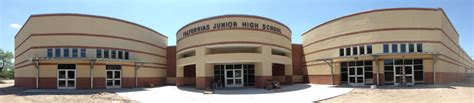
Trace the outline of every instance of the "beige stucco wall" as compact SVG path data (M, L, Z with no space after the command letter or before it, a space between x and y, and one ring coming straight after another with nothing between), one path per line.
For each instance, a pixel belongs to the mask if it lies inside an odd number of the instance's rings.
M438 53L442 55L435 66L437 72L442 72L459 73L467 67L474 67L472 61L459 45L458 35L446 17L442 9L409 9L395 9L377 10L359 13L336 19L316 27L303 34L302 39L306 63L309 75L326 75L330 74L329 67L323 62L314 62L314 60L326 58L334 58L339 57L339 48L367 45L372 45L372 49L373 54L383 53L382 44L423 43L423 52L428 54L433 53ZM413 55L403 55L403 58L424 58L424 72L432 72L432 55ZM392 56L381 56L380 59L402 58L402 55L394 55ZM451 62L465 64L465 66L460 66L446 62L446 60ZM346 61L343 59L335 59L335 61ZM379 64L383 65L383 61ZM347 61L353 61L349 59ZM336 66L334 69L338 69ZM364 58L364 56L359 57Z
M155 31L137 24L126 21L113 18L80 14L42 14L40 15L32 15L18 33L15 38L16 55L15 60L17 66L27 65L32 63L31 58L38 57L47 57L47 48L70 48L70 57L72 54L72 48L86 48L86 58L96 58L96 48L107 48L111 50L121 50L129 52L129 60L99 59L94 67L94 77L105 77L105 65L122 65L122 77L134 77L134 62L140 61L142 62L157 63L155 64L144 64L149 67L141 67L138 72L139 77L166 77L166 57L167 37ZM86 59L66 59L56 60L40 60L40 77L57 77L57 64L72 64L81 63L81 65L76 65L76 69L77 77L89 77L90 67L86 64L91 62ZM35 67L32 65L21 68L15 68L15 77L35 77ZM41 63L46 63L46 65L41 65ZM81 54L79 49L78 54Z
M220 16L207 18L187 25L177 32L177 40L178 38L177 47L177 77L183 77L183 71L181 67L192 64L196 64L196 77L212 77L214 74L212 65L217 64L255 64L255 76L271 76L272 72L272 63L286 64L285 73L292 75L291 60L291 31L283 25L275 21L263 18L243 15L231 15L229 16ZM224 47L252 47L257 48L257 52L251 53L219 53L213 54L209 53L212 48L217 46ZM212 29L213 23L228 22L228 21L237 22L239 28L225 29ZM196 27L207 24L211 25L211 30L204 31L200 33L194 33L183 38L183 32ZM268 24L277 27L281 29L281 34L273 32L261 30L262 24ZM254 22L259 24L260 29L245 29L241 28L241 22ZM272 49L279 50L288 54L286 56L272 55ZM195 56L183 58L180 56L184 53L188 53L190 51L195 51Z

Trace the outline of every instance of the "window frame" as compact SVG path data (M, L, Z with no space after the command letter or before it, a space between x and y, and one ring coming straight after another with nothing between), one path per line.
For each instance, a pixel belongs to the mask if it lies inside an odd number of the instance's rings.
M383 53L390 53L390 48L389 44L383 44Z
M51 48L47 48L47 56L48 58L52 58L53 56L53 49Z

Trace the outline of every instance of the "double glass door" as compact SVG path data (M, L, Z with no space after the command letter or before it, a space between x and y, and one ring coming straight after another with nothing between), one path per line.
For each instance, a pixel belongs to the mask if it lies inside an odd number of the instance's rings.
M395 80L394 84L397 85L414 85L414 74L413 65L395 65L394 68L394 76Z
M76 85L76 70L74 69L58 69L58 77L57 81L58 85L58 89L75 89Z
M228 87L241 87L245 86L242 84L244 84L243 77L243 69L241 64L237 65L225 65L226 68L224 69L225 71L225 86Z
M364 68L361 66L357 66L353 67L349 67L348 69L349 73L348 75L349 85L356 86L361 86L365 84L364 81Z
M109 88L121 88L121 66L119 65L107 65L106 68L106 87Z

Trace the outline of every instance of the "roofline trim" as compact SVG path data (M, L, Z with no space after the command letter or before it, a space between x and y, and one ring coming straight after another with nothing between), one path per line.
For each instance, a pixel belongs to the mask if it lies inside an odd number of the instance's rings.
M53 13L51 14L32 14L24 24L20 30L19 30L15 36L15 38L17 37L20 32L21 32L23 28L28 22L31 18L35 17L39 17L54 16L74 16L87 17L98 18L112 20L121 22L133 25L146 29L155 33L163 37L168 38L167 36L160 33L152 29L145 26L141 25L137 23L132 22L121 19L110 17L104 16L92 15L88 14L72 13Z

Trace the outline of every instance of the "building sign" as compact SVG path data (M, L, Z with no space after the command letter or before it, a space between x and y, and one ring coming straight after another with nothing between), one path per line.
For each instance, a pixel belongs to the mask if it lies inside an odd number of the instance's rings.
M182 33L183 37L185 37L191 35L195 33L200 32L211 30L225 29L234 28L241 28L258 29L281 34L282 33L280 28L272 25L255 23L256 22L243 22L229 21L227 22L222 22L211 24L202 25L200 26L189 29L183 32Z

